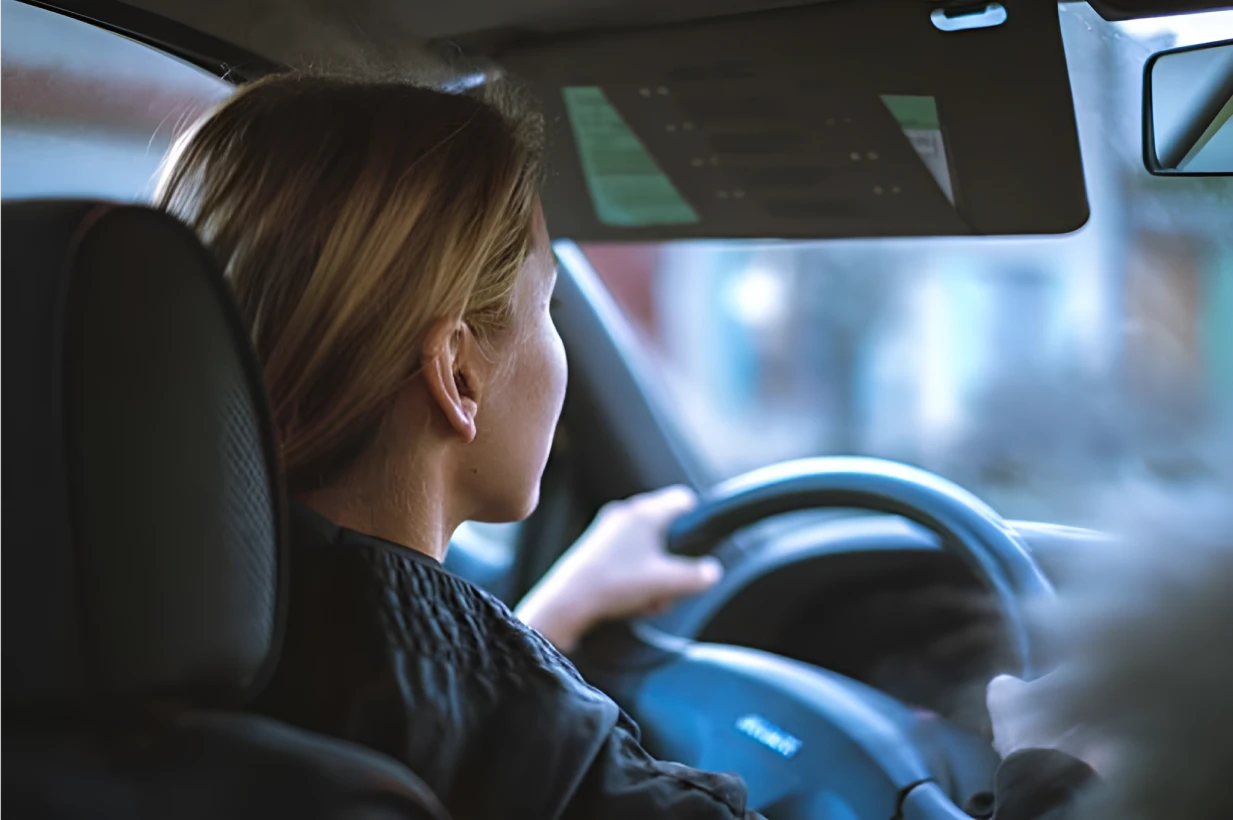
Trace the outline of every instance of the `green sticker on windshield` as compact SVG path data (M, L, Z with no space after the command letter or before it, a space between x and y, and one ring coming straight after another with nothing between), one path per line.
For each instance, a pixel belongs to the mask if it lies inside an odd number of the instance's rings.
M953 185L942 131L935 98L927 95L881 95L881 100L896 120L916 152L937 182L950 202L954 203Z
M620 227L690 224L700 222L698 215L677 190L599 87L564 87L563 95L588 188L598 219L606 225Z
M881 99L903 129L940 129L940 125L935 98L931 96L919 95L881 95Z

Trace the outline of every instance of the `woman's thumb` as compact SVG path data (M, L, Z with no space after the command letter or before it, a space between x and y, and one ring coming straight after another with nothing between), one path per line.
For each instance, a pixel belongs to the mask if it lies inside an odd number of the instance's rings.
M1002 674L994 677L987 686L987 707L992 711L1011 705L1023 696L1028 685L1022 680L1009 674Z

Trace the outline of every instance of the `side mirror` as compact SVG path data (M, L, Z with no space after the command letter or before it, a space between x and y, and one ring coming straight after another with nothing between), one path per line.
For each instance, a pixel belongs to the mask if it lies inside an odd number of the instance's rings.
M1143 128L1145 165L1151 174L1209 176L1233 174L1233 39L1199 46L1180 48L1157 53L1147 61L1144 76Z

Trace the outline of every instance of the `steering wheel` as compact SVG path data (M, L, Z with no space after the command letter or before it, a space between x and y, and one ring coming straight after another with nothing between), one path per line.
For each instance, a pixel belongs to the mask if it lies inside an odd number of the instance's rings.
M664 758L707 770L739 772L749 787L750 805L773 818L964 818L954 798L990 786L998 759L986 740L843 675L769 653L740 647L697 643L662 633L644 621L630 621L598 629L579 647L578 664L641 724L646 744ZM1023 678L1032 679L1039 666L1024 612L1027 601L1054 593L1020 537L991 509L972 494L939 476L899 463L861 457L823 457L782 463L752 472L725 483L669 529L669 550L686 555L705 555L738 530L775 515L813 508L858 508L901 516L936 532L944 548L965 562L995 595Z

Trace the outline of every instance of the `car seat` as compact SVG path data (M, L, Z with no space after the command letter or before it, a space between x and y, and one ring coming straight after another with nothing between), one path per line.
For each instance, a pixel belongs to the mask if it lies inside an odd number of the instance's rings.
M215 264L190 230L166 215L140 207L81 201L29 201L2 205L4 447L3 809L12 818L315 818L440 820L446 816L431 792L401 764L353 744L314 735L243 710L265 682L277 658L287 594L280 475L262 384L241 323Z

